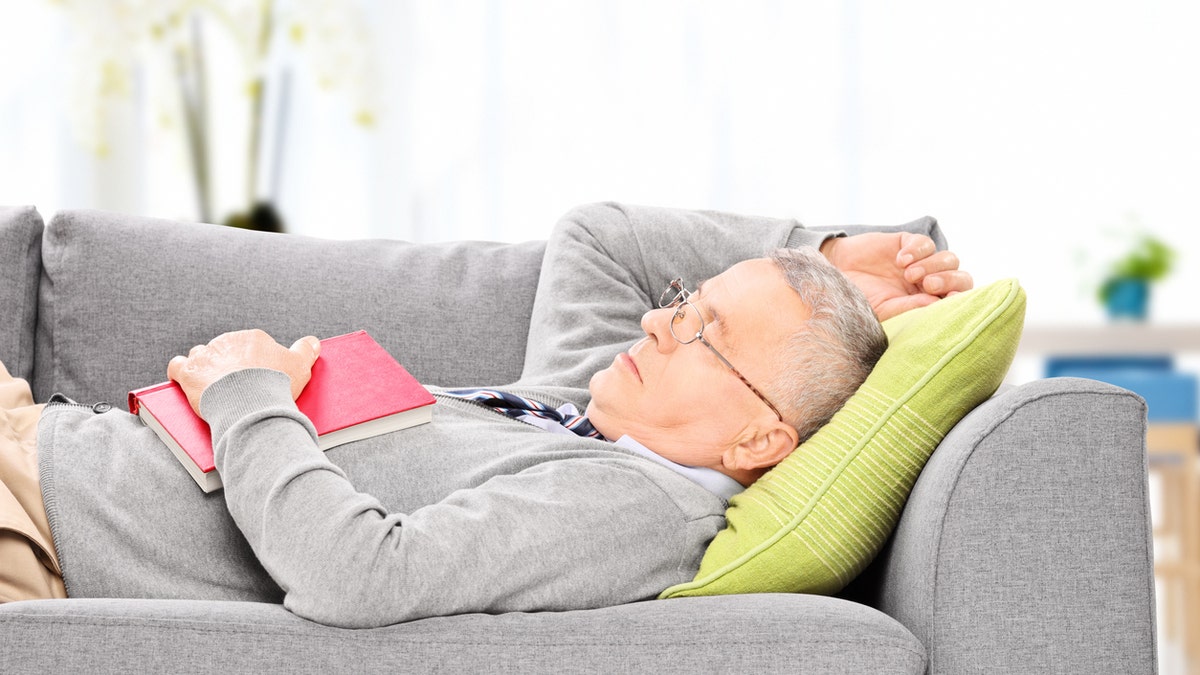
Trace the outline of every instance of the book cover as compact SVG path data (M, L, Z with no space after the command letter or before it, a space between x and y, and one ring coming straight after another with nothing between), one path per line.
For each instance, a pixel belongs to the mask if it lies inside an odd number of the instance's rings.
M318 434L318 444L322 451L346 443L428 422L432 419L433 396L364 330L321 340L321 352L313 366L311 379L296 401L298 409L311 420ZM161 438L205 493L221 488L220 476L215 469L211 434L208 424L193 411L183 391L177 383L169 381L129 392L129 409Z

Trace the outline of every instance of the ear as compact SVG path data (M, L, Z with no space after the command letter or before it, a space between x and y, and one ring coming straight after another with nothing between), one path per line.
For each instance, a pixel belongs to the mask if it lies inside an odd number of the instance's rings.
M798 446L798 434L792 426L774 419L767 426L760 429L750 437L729 449L722 458L726 469L738 471L751 471L769 469L783 460Z

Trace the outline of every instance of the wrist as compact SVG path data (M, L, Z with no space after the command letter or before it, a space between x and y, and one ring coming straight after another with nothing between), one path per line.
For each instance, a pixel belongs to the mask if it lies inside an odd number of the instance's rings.
M842 239L842 237L834 236L826 239L819 245L819 251L828 261L836 267L835 258L835 250Z
M209 424L223 427L251 411L274 406L294 407L294 400L290 399L290 383L285 373L267 368L247 368L230 373L211 383L204 391L200 399L202 413L197 412Z

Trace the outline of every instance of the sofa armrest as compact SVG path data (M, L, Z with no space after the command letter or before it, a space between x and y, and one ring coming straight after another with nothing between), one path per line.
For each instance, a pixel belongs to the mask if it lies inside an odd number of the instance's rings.
M942 442L916 484L893 539L876 566L879 585L873 603L908 627L927 646L931 673L973 672L981 662L1000 672L1096 672L1153 673L1156 669L1153 554L1147 492L1146 409L1143 400L1126 390L1090 380L1059 378L1029 383L998 394L967 416Z

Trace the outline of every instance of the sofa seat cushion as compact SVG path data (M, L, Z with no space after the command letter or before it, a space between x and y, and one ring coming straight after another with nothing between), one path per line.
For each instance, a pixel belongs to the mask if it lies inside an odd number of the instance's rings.
M884 323L890 346L864 383L832 420L771 471L729 502L726 526L709 545L694 581L665 590L663 597L756 592L837 593L874 559L896 525L906 500L922 468L942 438L964 416L998 389L1014 356L1023 326L1025 295L1015 280L1000 281L894 317Z
M279 605L231 602L88 600L38 601L0 605L0 662L7 672L116 672L134 664L147 671L246 673L273 672L547 672L781 672L924 673L927 653L919 641L897 621L869 607L840 599L800 595L761 595L653 601L585 611L439 617L374 629L350 630L327 627L300 619ZM47 635L56 636L48 649Z

